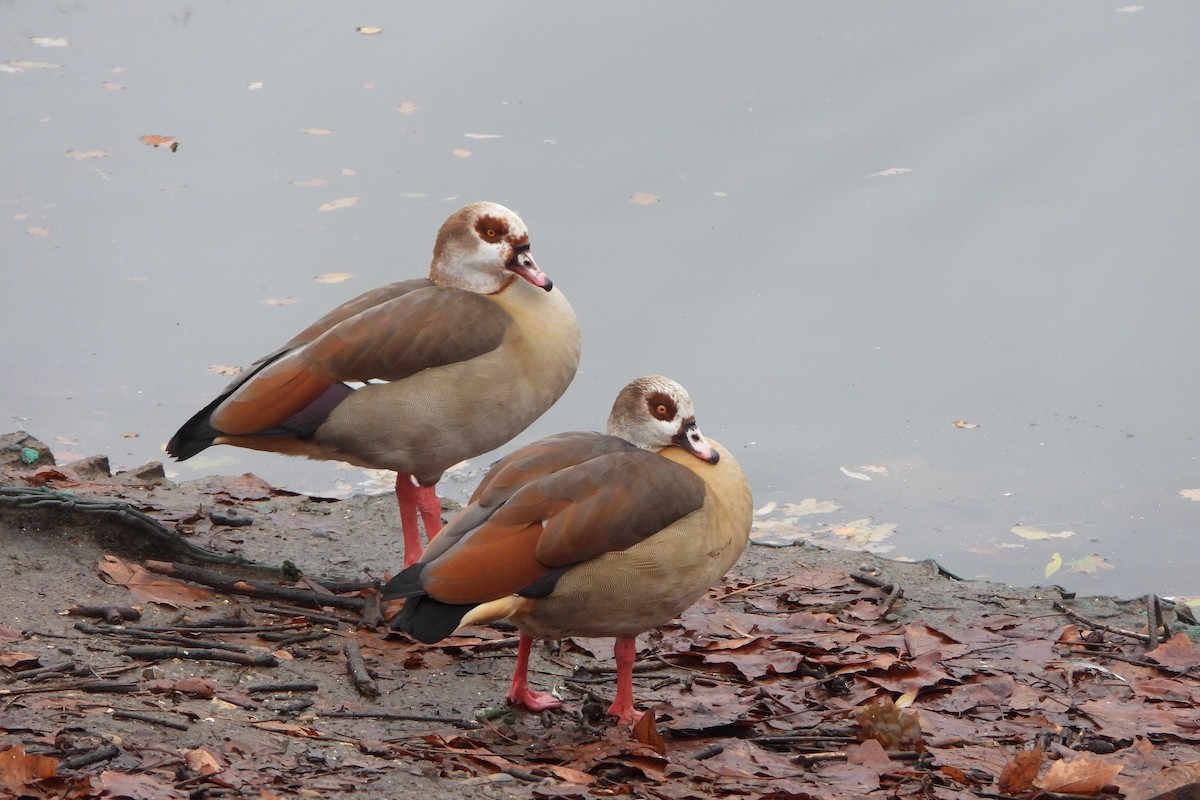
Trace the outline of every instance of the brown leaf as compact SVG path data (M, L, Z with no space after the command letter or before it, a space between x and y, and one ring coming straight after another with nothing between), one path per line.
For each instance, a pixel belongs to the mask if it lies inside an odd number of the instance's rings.
M147 144L157 148L161 147L170 149L174 153L178 147L178 143L172 136L154 135L146 135L141 137L141 141Z
M1018 794L1032 789L1042 765L1043 757L1043 749L1038 746L1033 749L1020 752L1004 767L999 779L999 789L1002 794Z
M55 776L58 763L56 758L40 755L26 754L21 744L0 750L0 789L8 789L14 797L22 794L21 790L39 781Z
M20 640L22 637L22 633L18 630L2 623L0 623L0 641L6 641L11 642Z
M866 766L882 770L886 770L892 768L892 763L883 746L880 742L873 738L856 745L851 745L846 748L846 759L849 764Z
M1165 666L1181 670L1200 665L1200 649L1197 649L1189 637L1183 634L1177 634L1153 650L1146 653L1148 657Z
M137 598L146 602L153 602L178 608L189 608L193 609L209 607L214 596L213 590L207 587L196 586L165 577L154 576L139 565L131 564L111 555L105 555L100 562L99 569L107 582L127 587Z
M1124 767L1114 764L1082 757L1069 761L1057 761L1053 763L1042 781L1042 790L1050 792L1081 794L1097 794L1111 783Z
M185 762L189 769L201 775L209 776L221 772L223 767L213 754L202 748L186 751Z
M324 212L351 207L358 203L360 197L346 197L337 199L326 203L319 207L318 212Z
M39 662L38 656L32 653L20 652L5 652L0 654L0 667L11 668L22 665L31 666Z
M858 708L854 714L854 720L859 726L859 741L874 740L887 749L920 750L924 748L919 718L915 711L898 708L890 698L885 696L880 701Z
M657 203L661 200L661 196L652 193L644 192L637 192L630 197L630 203L637 205L647 206Z
M655 723L655 715L653 710L647 710L638 720L633 727L632 732L636 740L650 747L661 755L666 755L666 748L664 740L657 730Z
M151 773L132 774L106 770L100 774L100 782L108 795L117 798L135 798L139 800L186 800L188 793L174 788L172 784Z
M1122 786L1126 800L1197 800L1200 796L1200 761L1191 761L1168 768L1157 774L1145 779L1131 787Z

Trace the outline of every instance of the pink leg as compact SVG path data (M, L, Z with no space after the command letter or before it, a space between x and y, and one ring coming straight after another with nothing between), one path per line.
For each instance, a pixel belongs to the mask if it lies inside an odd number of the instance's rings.
M435 537L442 527L441 504L436 492L436 485L427 487L419 486L416 490L416 504L421 516L425 531L427 541L431 541Z
M562 706L562 702L549 693L538 692L529 688L527 680L528 663L533 639L522 632L519 637L518 653L512 683L509 691L506 696L509 703L523 706L529 710L538 711Z
M632 677L633 665L636 658L636 641L634 637L617 638L614 648L614 653L616 662L617 684L616 696L607 713L617 718L620 724L628 724L632 722L635 714L633 706Z
M418 524L418 488L410 475L403 473L397 473L395 491L399 507L404 546L404 553L403 564L405 568L419 561L423 551Z

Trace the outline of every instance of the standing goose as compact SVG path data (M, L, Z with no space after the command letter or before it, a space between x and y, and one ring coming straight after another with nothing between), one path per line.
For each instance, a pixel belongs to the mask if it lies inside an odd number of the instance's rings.
M624 724L633 720L632 672L637 634L659 626L684 611L732 566L745 547L751 525L752 503L749 486L737 461L716 442L705 439L696 424L692 400L681 385L661 375L635 379L619 393L608 421L608 434L573 432L546 437L499 460L472 496L470 503L428 548L420 562L403 570L384 587L384 598L408 597L392 625L427 643L437 642L462 626L508 619L520 629L517 661L507 700L535 711L562 705L556 697L530 688L526 677L532 640L576 636L616 637L617 693L608 713Z
M406 565L416 562L422 551L417 518L419 513L430 540L443 524L435 484L449 466L501 446L525 429L561 396L575 375L580 353L580 333L572 307L533 260L526 226L514 212L493 202L468 205L449 217L438 232L428 279L404 280L369 291L337 307L275 351L254 363L216 398L181 427L167 445L167 452L182 461L217 443L319 459L343 460L362 467L395 469Z

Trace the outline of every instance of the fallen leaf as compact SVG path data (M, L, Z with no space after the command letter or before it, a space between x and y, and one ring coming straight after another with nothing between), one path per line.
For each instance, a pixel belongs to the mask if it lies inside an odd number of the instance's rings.
M1179 491L1179 494L1186 499L1194 501L1200 501L1200 489L1187 489Z
M265 299L261 301L263 304L275 306L279 306L295 304L301 302L300 299L292 296L286 296L282 297Z
M872 478L864 473L851 471L844 467L839 467L839 470L848 477L864 481L872 481Z
M316 283L329 284L334 284L344 282L354 277L353 273L341 272L331 272L318 275L315 279Z
M69 45L69 41L65 38L31 37L30 41L36 45L44 47L65 47Z
M1121 787L1126 800L1193 800L1200 795L1200 761L1192 761L1167 768L1141 781L1134 786L1128 787L1123 783Z
M104 81L100 84L103 89L116 91L117 90L122 90L126 87L122 84L109 81Z
M23 665L30 665L38 663L39 660L36 654L24 652L2 652L0 655L0 667L11 668Z
M357 32L363 35L376 35L382 32L383 29L379 27L361 26L356 28L356 32Z
M1186 634L1178 633L1152 650L1147 652L1146 656L1163 665L1171 668L1183 670L1200 665L1200 651Z
M179 144L173 137L160 135L145 135L141 137L141 141L156 148L165 148L173 152L177 151Z
M1144 10L1146 6L1138 5L1133 5L1129 6L1125 6L1114 9L1114 13L1136 13Z
M0 623L0 641L12 642L20 640L22 637L22 632L16 629L2 623Z
M1098 760L1081 757L1068 762L1062 760L1054 762L1041 782L1041 788L1048 792L1079 794L1097 794L1110 784L1123 769L1122 765L1112 764Z
M998 788L1002 794L1010 795L1023 793L1035 787L1034 783L1041 768L1043 759L1043 749L1039 745L1031 750L1026 750L1019 753L1005 766L1000 775Z
M978 424L961 419L957 419L952 423L954 427L961 429L972 429L980 427Z
M898 167L894 168L889 168L869 175L868 177L877 177L892 176L906 174L913 170L910 168L905 168Z
M44 227L34 226L26 229L26 234L44 238L49 237L51 233L51 229Z
M645 192L637 192L630 197L630 203L637 205L646 206L657 203L661 200L661 196L656 194Z
M139 565L126 562L112 555L106 555L100 560L99 569L106 582L126 587L141 601L153 602L178 608L205 608L210 606L215 593L212 589L189 584L167 577L153 575Z
M650 747L661 755L666 755L666 745L655 724L655 715L652 709L642 714L633 727L632 732L636 740Z
M324 204L318 209L318 212L323 212L342 209L354 206L358 203L360 197L350 197L340 198Z
M1044 577L1049 578L1059 570L1063 564L1063 560L1061 554L1057 552L1054 552L1051 557L1045 568Z
M355 170L348 168L343 168L339 170L339 174L343 176L355 176L358 174Z
M290 182L292 185L306 187L313 187L326 185L332 182L332 180L320 178L312 178L306 179L294 180Z
M404 115L409 115L417 113L422 108L418 104L410 102L404 102L398 105L397 110Z
M189 796L187 792L177 789L169 782L153 773L123 773L105 769L98 778L107 796L118 798L132 798L138 800L186 800Z
M215 365L210 365L207 369L208 372L228 377L232 377L242 373L243 368L235 365L226 365L219 364Z
M0 750L0 788L9 790L14 798L26 794L22 790L41 780L55 777L59 759L47 756L26 753L21 745L15 745Z
M119 432L117 435L122 438L132 439L133 438L140 438L140 434L136 432Z
M328 135L332 135L333 131L329 129L312 128L301 129L301 133L308 135L314 135L319 136Z
M1114 565L1098 554L1091 554L1082 558L1068 562L1073 572L1088 574L1092 574L1096 573L1098 569L1115 569Z
M221 772L223 768L214 755L204 748L197 748L185 752L185 763L189 769L201 775L208 776Z
M458 157L462 158L466 158L471 157L472 153L470 150L460 148L456 148L452 150L452 154Z
M264 81L255 81L247 84L247 90L252 91L256 91L264 89Z
M463 136L467 138L480 140L485 139L492 139L503 138L503 134L491 134L471 133L467 133Z
M1054 538L1067 538L1075 535L1075 531L1062 531L1052 532L1029 525L1018 524L1010 528L1011 532L1022 538L1029 540L1042 540Z

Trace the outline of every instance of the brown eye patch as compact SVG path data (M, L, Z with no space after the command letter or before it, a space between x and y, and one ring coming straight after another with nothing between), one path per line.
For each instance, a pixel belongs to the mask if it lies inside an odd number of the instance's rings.
M657 419L664 420L671 420L677 415L677 408L673 399L664 393L658 392L654 392L647 396L647 404L650 414Z
M498 242L508 234L509 230L507 222L502 219L492 216L485 215L477 221L475 228L479 236L485 241L492 243Z

